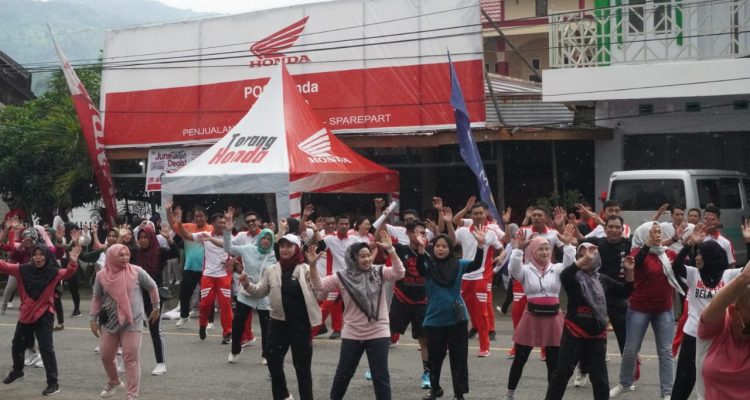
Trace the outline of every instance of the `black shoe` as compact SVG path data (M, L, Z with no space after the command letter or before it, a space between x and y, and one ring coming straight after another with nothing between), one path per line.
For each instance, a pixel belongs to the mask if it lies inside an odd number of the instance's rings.
M328 329L324 324L319 330L317 334L314 336L319 336L328 333Z
M441 397L445 394L442 388L438 388L436 389L431 389L430 393L429 395L424 397L423 400L433 400Z
M232 337L231 332L230 334L224 335L221 343L224 345L231 344L232 342Z
M48 396L56 394L60 392L58 384L49 384L46 389L42 391L42 395Z
M492 341L496 341L496 332L494 331L490 331L489 334L489 340Z
M199 326L199 336L200 340L205 340L207 335L206 334L206 328L205 326L201 326L200 328Z
M74 310L70 317L73 318L80 317L81 315L81 311L79 310Z
M468 333L468 339L475 339L478 331L476 329L472 328L471 328Z
M335 331L335 329L329 337L329 339L339 339L341 338L341 334L340 331Z
M21 371L12 370L6 377L3 381L4 384L10 384L19 379L25 377L25 372Z

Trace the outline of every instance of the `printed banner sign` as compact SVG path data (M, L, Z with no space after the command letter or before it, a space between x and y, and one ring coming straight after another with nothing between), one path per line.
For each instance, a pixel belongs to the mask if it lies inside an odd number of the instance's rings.
M208 147L202 146L200 147L162 148L156 148L150 149L147 167L146 192L161 191L161 178L164 174L169 173L176 172L203 153Z
M179 144L213 143L229 132L252 107L263 92L274 67L283 64L294 78L297 88L326 128L335 133L360 132L405 132L455 128L452 108L448 102L451 93L450 82L444 79L449 69L445 54L448 49L453 56L455 71L461 81L471 126L485 126L483 45L481 30L479 0L340 0L267 10L250 13L108 31L105 45L102 98L107 148Z

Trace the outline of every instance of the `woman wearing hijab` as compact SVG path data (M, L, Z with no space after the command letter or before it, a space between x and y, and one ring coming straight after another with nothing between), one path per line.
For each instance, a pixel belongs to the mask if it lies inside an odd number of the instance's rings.
M154 308L148 316L145 314L143 301L142 290L147 290L151 304L159 304L158 286L145 270L138 266L130 263L130 252L126 245L116 244L106 249L106 267L97 273L93 290L90 314L91 319L90 326L92 332L96 337L100 337L100 355L108 381L101 393L102 398L110 397L118 390L125 388L119 378L115 358L119 346L121 347L125 366L128 400L138 399L140 383L140 372L139 353L143 327L146 317L153 325L160 317L159 308Z
M595 400L605 400L609 398L609 383L606 362L607 338L607 321L606 296L618 290L627 295L632 289L634 278L634 259L628 255L623 261L625 272L625 284L620 286L603 285L598 272L602 263L597 247L590 243L583 243L578 248L577 259L573 266L565 269L560 275L561 283L567 294L568 302L556 369L553 373L548 386L546 400L557 400L563 398L567 384L574 371L576 365L580 360L588 367Z
M287 387L283 366L286 353L291 349L301 400L313 400L311 367L313 350L311 336L311 327L321 324L321 314L311 280L311 267L306 264L301 249L301 240L295 234L287 234L279 239L279 261L263 271L258 283L251 283L248 274L243 272L239 279L245 295L255 298L270 297L270 320L268 325L267 354L268 369L271 376L273 400L293 399Z
M168 226L163 227L162 235L167 241L169 248L161 247L152 226L148 225L139 230L136 243L137 247L131 254L131 264L139 266L149 274L159 288L163 286L163 271L169 259L179 257L179 250L170 236ZM153 322L149 321L148 325L156 359L156 365L151 374L157 376L167 372L165 356L165 344L160 325L160 318ZM161 314L161 303L151 303L149 293L143 289L142 294L145 314L149 316L154 308L158 308Z
M432 400L443 396L444 392L440 385L440 376L443 363L447 352L449 353L454 399L464 399L463 395L469 392L467 359L468 353L468 314L461 293L462 275L477 270L482 266L485 231L474 229L473 234L477 241L477 251L473 261L457 259L453 254L454 245L449 235L441 234L432 239L432 246L429 253L425 251L424 245L419 247L417 259L418 272L426 278L425 286L428 299L423 325L427 341L431 393L423 400ZM452 220L445 221L449 231L453 230Z
M363 353L367 351L367 356L377 400L391 400L390 376L388 369L388 354L390 343L390 332L389 315L385 292L384 281L394 282L403 278L405 274L403 263L396 253L389 235L381 231L378 243L382 250L390 254L392 268L387 268L383 265L372 265L372 254L367 243L359 242L350 245L345 252L346 270L334 274L321 279L315 267L319 255L313 247L308 249L307 257L311 267L311 275L314 288L321 293L340 291L344 305L342 339L340 355L330 394L332 400L342 400Z
M614 398L626 391L635 391L634 380L637 354L640 350L649 323L653 328L659 363L660 398L669 399L672 392L672 374L673 364L671 346L674 330L674 316L672 310L672 301L675 289L684 296L684 292L677 282L671 265L677 254L662 245L661 228L657 222L646 222L637 228L633 236L631 255L635 257L635 275L634 288L629 300L626 318L626 339L619 376L619 384L610 390L610 397Z
M520 380L525 365L533 347L546 348L546 358L548 381L557 364L557 358L563 327L563 318L559 310L559 293L561 286L560 273L574 263L576 249L570 245L575 228L575 224L569 224L565 229L564 234L557 237L564 245L562 263L555 264L551 262L552 248L548 240L541 236L527 240L525 230L520 230L514 240L515 244L509 264L510 275L522 284L527 298L527 307L513 335L513 341L516 346L516 354L509 373L506 400L515 399L515 391Z
M19 317L12 343L11 351L13 362L13 368L3 381L7 385L24 376L24 353L29 343L33 342L35 336L39 344L39 349L44 365L47 381L47 388L43 390L42 395L51 395L59 393L57 366L53 342L54 306L54 293L56 285L62 280L68 278L77 272L78 264L78 257L81 251L80 246L73 247L69 255L69 264L67 269L60 269L49 247L36 245L31 252L31 262L26 264L11 264L0 261L0 272L16 277L21 303L19 309Z
M266 228L261 230L255 242L250 244L242 245L232 245L231 227L224 230L223 243L224 249L228 254L242 257L242 270L253 282L259 282L264 272L277 262L273 247L275 239L272 231ZM257 310L261 330L262 364L267 365L267 335L269 318L269 297L254 298L238 291L232 325L232 347L228 359L228 363L236 363L242 350L242 335L247 329L246 324L251 321L250 316L253 309ZM227 213L226 220L231 222L233 214Z
M687 284L688 317L683 329L683 337L680 349L675 380L671 399L687 400L695 385L697 394L701 399L704 393L702 375L701 375L703 360L696 362L696 340L700 315L712 299L716 297L719 290L723 288L740 274L741 269L728 269L728 261L726 253L716 241L703 241L706 234L699 225L688 239L675 261L674 268L675 275L683 279ZM695 266L684 265L684 262L689 255Z

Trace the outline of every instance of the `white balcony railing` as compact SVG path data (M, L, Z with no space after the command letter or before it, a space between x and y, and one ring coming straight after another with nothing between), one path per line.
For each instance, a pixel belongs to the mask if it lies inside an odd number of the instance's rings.
M599 67L620 64L626 64L743 57L750 55L750 0L624 0L630 4L605 7L587 13L575 12L550 16L550 67L557 68Z

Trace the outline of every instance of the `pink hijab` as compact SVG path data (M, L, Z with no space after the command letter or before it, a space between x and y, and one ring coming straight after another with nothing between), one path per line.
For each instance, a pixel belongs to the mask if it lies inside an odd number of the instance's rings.
M526 249L525 254L526 261L534 265L541 273L545 272L547 268L551 263L549 260L544 262L539 259L536 254L538 248L545 244L549 245L549 241L542 236L538 236L530 241Z
M105 267L97 273L97 278L104 289L116 302L118 306L118 318L120 325L128 325L133 323L133 318L130 300L130 295L135 285L138 274L137 270L129 263L123 267L119 266L117 260L118 254L123 248L127 249L127 246L120 244L116 244L111 246L106 250Z

